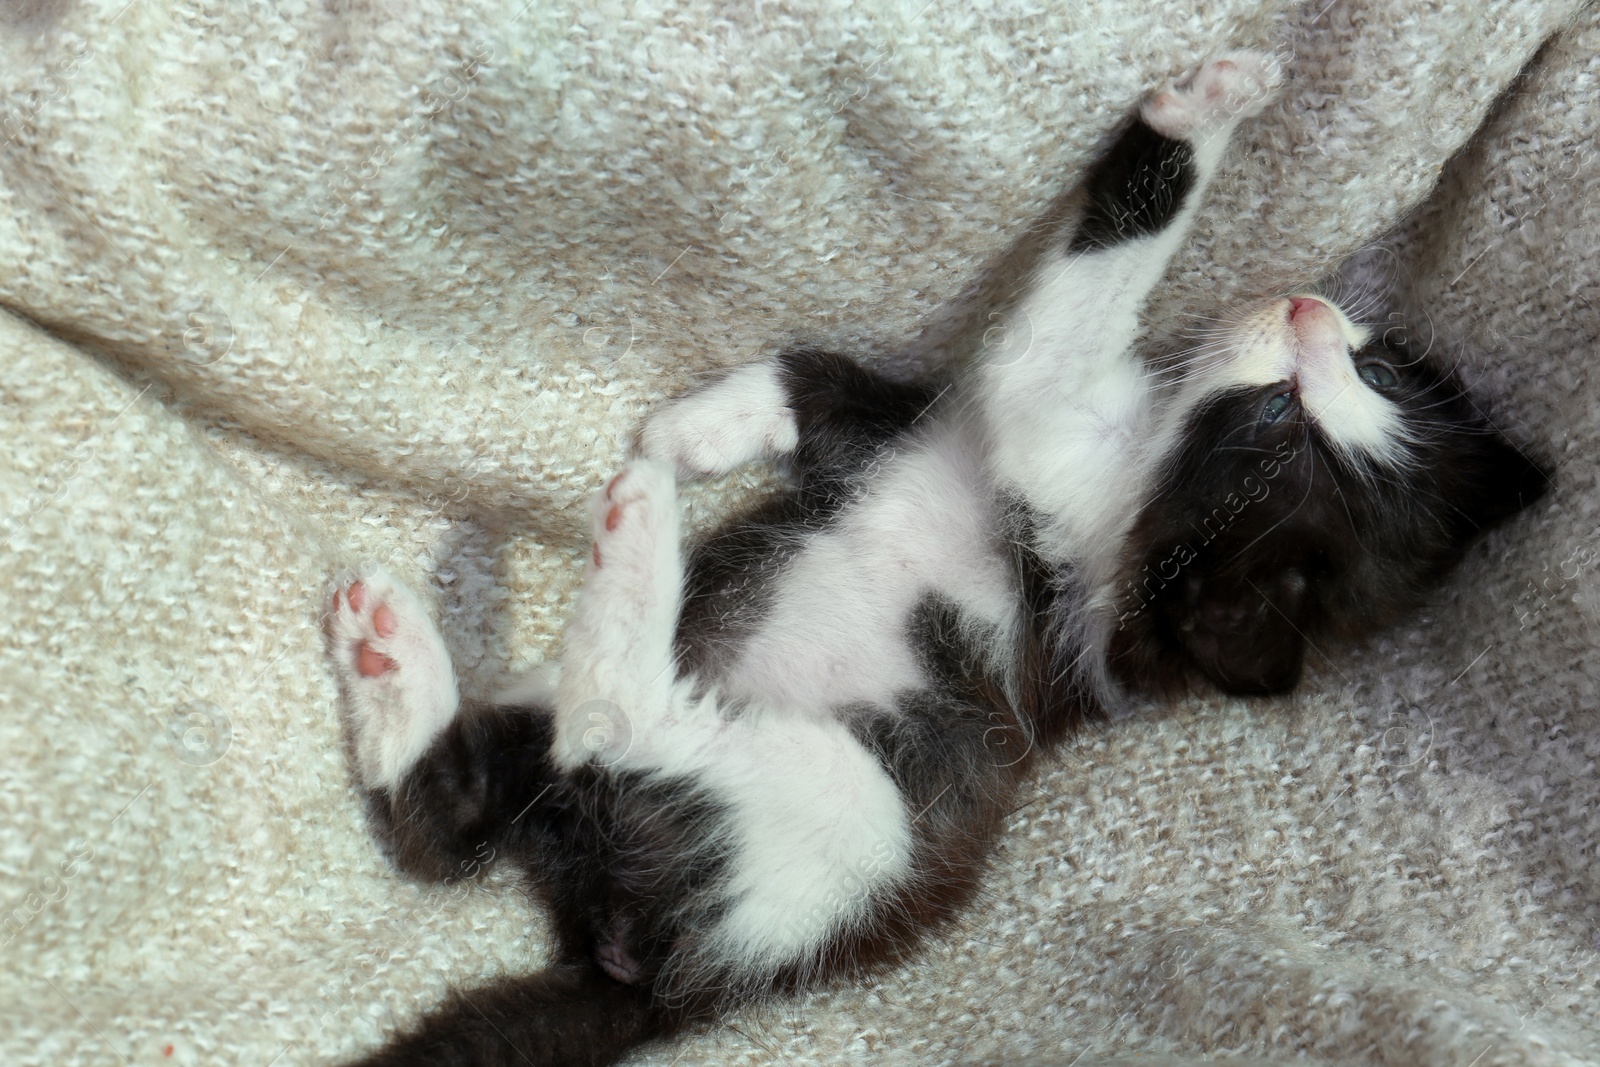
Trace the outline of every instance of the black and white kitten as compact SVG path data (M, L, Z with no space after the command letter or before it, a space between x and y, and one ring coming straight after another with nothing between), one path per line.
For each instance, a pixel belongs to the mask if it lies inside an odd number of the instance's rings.
M642 434L643 455L605 485L594 506L593 553L556 682L537 698L463 709L446 649L415 596L378 571L343 580L334 596L331 630L358 770L397 863L423 878L470 877L492 856L518 864L553 916L558 955L546 970L463 993L366 1064L597 1064L754 997L898 959L972 897L1001 819L1032 762L1079 723L1132 693L1165 692L1203 678L1234 693L1278 692L1296 683L1307 640L1369 633L1415 602L1460 556L1471 537L1539 496L1545 475L1493 429L1449 372L1412 357L1312 295L1273 300L1249 310L1180 374L1157 374L1133 352L1139 307L1181 243L1235 123L1264 105L1276 73L1263 56L1241 52L1208 62L1185 86L1155 95L1089 176L1082 219L1044 258L1018 303L1033 331L986 350L949 383L897 383L835 355L806 351L742 368L656 412ZM722 473L762 457L789 457L793 489L683 554L674 477Z

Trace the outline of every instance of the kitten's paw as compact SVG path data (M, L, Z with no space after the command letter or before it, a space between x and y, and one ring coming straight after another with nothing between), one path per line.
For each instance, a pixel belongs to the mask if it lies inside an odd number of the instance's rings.
M339 579L329 607L328 628L336 670L342 684L359 773L365 786L392 790L454 716L458 706L456 682L448 652L419 600L407 589L380 568L359 574L349 573Z
M1275 55L1251 51L1234 51L1210 59L1188 81L1159 92L1142 106L1141 115L1149 126L1164 136L1179 140L1194 139L1227 130L1240 120L1258 114L1271 99L1282 80L1281 64Z
M635 460L610 479L595 499L592 518L593 541L591 556L592 569L630 576L634 591L642 593L654 588L664 576L676 585L680 525L675 476L671 467L654 459Z
M767 455L781 455L793 451L799 443L795 413L790 409L777 364L771 361L739 368L717 382L669 402L651 414L641 436L641 451L647 457L674 465L684 477L716 475L731 471Z

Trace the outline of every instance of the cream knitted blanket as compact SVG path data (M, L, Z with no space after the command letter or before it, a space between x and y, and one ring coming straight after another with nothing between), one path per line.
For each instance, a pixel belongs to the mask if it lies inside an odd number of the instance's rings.
M1309 283L1379 238L1411 324L1456 355L1499 416L1560 463L1548 504L1485 542L1423 616L1362 652L1319 662L1300 697L1266 703L1196 701L1099 730L1065 751L1010 822L983 905L920 960L868 986L822 991L642 1055L649 1064L1055 1064L1223 1059L1402 1065L1600 1064L1600 780L1600 582L1600 417L1591 372L1600 326L1600 14L1576 0L1198 0L1192 5L872 0L869 4L656 2L12 0L0 9L0 583L0 942L0 1061L9 1064L336 1064L476 976L539 966L543 918L499 873L472 887L415 886L390 870L367 831L351 778L319 622L333 567L381 560L431 596L472 692L559 653L560 626L581 569L584 498L619 461L647 405L707 373L803 341L908 360L931 358L957 302L1084 169L1097 143L1145 91L1227 45L1281 49L1292 81L1268 114L1249 123L1154 311L1160 323ZM692 522L705 525L760 483L756 473L691 493Z

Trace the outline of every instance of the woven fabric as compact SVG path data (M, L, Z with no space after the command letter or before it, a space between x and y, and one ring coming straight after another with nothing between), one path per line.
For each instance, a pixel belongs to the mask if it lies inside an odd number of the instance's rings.
M583 560L585 498L622 459L648 405L710 372L805 342L913 365L947 349L953 321L1146 91L1226 46L1277 49L1291 78L1277 104L1244 126L1186 250L1151 303L1152 345L1237 301L1312 284L1357 251L1398 290L1398 324L1456 360L1497 417L1558 463L1556 489L1535 512L1487 539L1421 615L1363 649L1316 657L1302 694L1275 701L1192 700L1102 728L1062 751L1010 819L982 904L915 962L865 985L819 991L639 1055L643 1064L1146 1064L1218 1059L1476 1067L1600 1063L1600 884L1593 870L1600 792L1600 582L1600 416L1591 371L1600 330L1600 15L1575 0L1400 0L999 3L586 3L27 0L0 9L0 575L0 941L0 1060L24 1064L337 1064L479 976L540 966L545 921L501 869L474 886L417 886L392 872L369 835L352 781L320 619L336 566L382 561L431 600L471 693L554 657ZM686 491L692 528L705 528L764 484L758 470Z

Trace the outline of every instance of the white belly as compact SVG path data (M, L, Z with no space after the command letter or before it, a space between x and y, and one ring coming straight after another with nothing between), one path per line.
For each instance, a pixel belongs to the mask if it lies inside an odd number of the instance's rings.
M978 618L1006 627L1015 614L1014 582L1003 553L978 456L948 431L938 432L892 459L871 492L825 531L814 536L784 570L766 616L719 685L724 694L819 715L845 704L865 702L891 706L898 695L927 684L906 630L913 610L928 593L940 593Z

